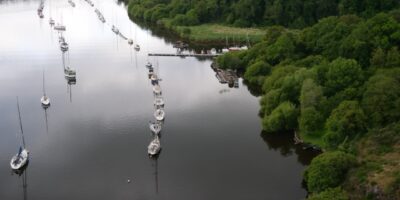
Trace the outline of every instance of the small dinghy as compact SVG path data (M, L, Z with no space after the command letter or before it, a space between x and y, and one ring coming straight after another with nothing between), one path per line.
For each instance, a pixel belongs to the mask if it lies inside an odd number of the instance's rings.
M68 51L69 48L68 43L64 42L61 42L60 47L61 51L66 52L64 51Z
M165 119L165 111L162 109L157 109L154 114L154 117L157 119L155 120L162 121Z
M128 43L129 45L133 45L133 40L132 39L128 39Z
M161 148L161 146L160 141L158 136L156 136L151 142L148 147L148 154L151 156L155 156L160 152Z
M150 130L155 134L157 135L161 132L162 128L162 123L158 122L150 122L149 125Z
M21 146L17 154L13 156L11 160L10 165L13 170L18 170L25 166L27 164L29 157L29 151L26 149L22 147Z
M153 87L153 91L155 95L161 95L162 94L161 87L158 85L154 85Z
M19 150L17 154L13 156L10 162L11 169L16 170L18 170L22 168L28 163L29 157L29 152L25 147L25 143L23 131L22 122L21 117L19 104L18 97L17 98L17 104L19 121L21 133L22 143L23 146L19 148Z
M156 97L154 101L154 105L158 107L163 107L164 105L164 101L162 97Z

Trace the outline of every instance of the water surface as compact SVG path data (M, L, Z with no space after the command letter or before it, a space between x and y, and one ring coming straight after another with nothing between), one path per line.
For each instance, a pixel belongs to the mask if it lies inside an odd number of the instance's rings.
M259 107L258 98L251 95L246 86L241 83L238 89L219 84L210 66L211 61L192 58L163 57L155 58L147 57L148 52L175 52L170 43L133 23L128 17L124 5L108 0L93 1L96 7L103 12L108 24L101 24L92 8L84 0L75 0L76 7L72 8L66 0L45 1L44 19L39 18L36 11L40 1L17 1L0 1L0 88L0 200L25 199L58 199L62 200L157 199L191 200L222 199L305 199L306 191L302 186L302 172L313 155L293 145L288 134L261 137L261 125L258 113ZM152 138L147 123L153 119L153 99L152 88L147 78L145 64L148 60L159 64L158 71L162 79L161 85L166 103L166 119L162 134L161 142L163 149L157 160L149 159L146 148ZM16 152L20 144L16 102L15 96L19 96L27 147L31 153L31 160L23 177L12 173L9 166L10 159ZM50 28L48 21L50 14L58 22L62 22L68 27L64 35L71 49L63 56L58 45L58 34ZM142 48L140 52L135 52L127 43L111 31L110 24L115 24L125 35L138 41ZM46 76L46 91L51 100L51 107L45 111L40 104L42 93L42 73L44 69ZM68 84L63 73L63 63L77 70L77 84Z

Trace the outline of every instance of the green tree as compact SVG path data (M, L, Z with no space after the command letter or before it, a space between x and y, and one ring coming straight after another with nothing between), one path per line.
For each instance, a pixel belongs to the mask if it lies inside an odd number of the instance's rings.
M382 48L378 48L373 52L372 57L370 62L372 67L381 68L385 67L386 65L386 57L385 53Z
M364 134L366 131L366 118L364 113L362 109L357 101L343 101L337 108L332 111L331 116L327 119L326 126L328 133L324 137L325 142L327 146L331 148L335 148L347 139L352 139L356 136L360 134Z
M400 119L400 83L395 79L391 77L380 74L377 74L369 79L369 80L366 84L366 90L364 94L362 104L365 110L369 120L371 126L382 126Z
M346 192L341 189L340 187L335 187L337 188L329 188L319 193L311 195L311 196L306 199L308 200L349 200L349 198Z
M246 70L245 75L244 73L244 78L252 84L261 85L263 84L266 74L267 76L271 71L271 66L267 63L263 61L259 61L249 66Z
M348 87L356 87L360 86L363 82L363 72L360 65L358 65L357 61L349 59L339 58L329 64L329 68L326 75L326 81L325 86L327 90L327 94L330 95L334 94Z
M280 131L293 130L297 125L297 120L298 112L296 108L293 103L287 102L283 102L275 109L274 109L270 115L266 115L263 120L263 127L265 131L270 132L276 132Z
M304 174L305 182L306 180L308 190L312 192L321 192L327 189L339 186L344 180L349 169L355 165L356 163L354 156L338 151L328 152L321 154L312 160L311 164L309 166L306 170Z
M387 54L386 59L386 66L389 67L400 67L400 52L399 52L397 47L394 47L390 49Z
M302 132L308 133L312 133L318 130L322 129L323 125L322 126L324 119L322 114L317 110L320 106L321 102L326 98L323 95L322 88L314 83L313 79L306 79L303 83L301 90L300 100L300 104L301 112L299 120L299 127Z

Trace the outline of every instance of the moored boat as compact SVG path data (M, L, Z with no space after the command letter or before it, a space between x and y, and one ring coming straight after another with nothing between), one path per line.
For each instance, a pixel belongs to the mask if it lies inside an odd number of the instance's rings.
M161 132L162 128L162 123L158 122L150 122L149 125L150 130L155 134L157 135Z
M163 107L164 105L164 101L162 97L161 96L157 96L159 97L156 97L154 101L154 105L158 107Z
M160 152L161 148L161 146L160 141L158 136L156 136L151 142L148 147L148 154L151 156L155 156Z
M157 109L154 114L154 115L156 119L156 120L161 121L163 121L165 118L165 111L162 109Z
M155 95L161 95L162 94L161 87L160 86L156 84L156 85L153 86L153 91Z
M17 104L19 121L21 134L22 141L22 145L19 149L18 153L12 157L11 161L10 162L11 169L16 170L18 170L22 168L28 163L29 157L29 152L25 147L25 142L24 138L22 122L21 117L19 104L18 97L17 98Z

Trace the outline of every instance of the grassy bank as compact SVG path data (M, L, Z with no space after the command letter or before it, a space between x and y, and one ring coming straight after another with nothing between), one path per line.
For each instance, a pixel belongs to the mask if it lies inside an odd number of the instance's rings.
M252 44L259 42L265 37L266 30L259 28L244 28L232 27L224 25L218 24L205 24L193 26L177 26L171 25L171 20L163 20L157 24L162 25L169 29L174 31L182 37L195 43L225 43L227 39L230 45L239 43L243 44L247 44L247 37L251 45Z
M243 43L247 43L247 37L249 38L249 42L253 44L261 41L265 34L265 31L261 29L247 28L241 28L231 27L215 24L204 24L204 25L184 27L186 26L178 26L173 29L178 32L181 36L188 39L192 41L205 42L212 42L214 41L225 42L227 39L231 45L237 42ZM188 34L188 29L190 30Z

